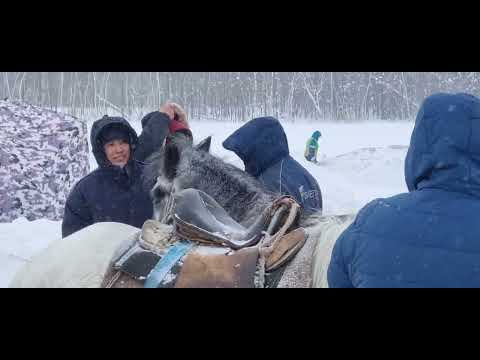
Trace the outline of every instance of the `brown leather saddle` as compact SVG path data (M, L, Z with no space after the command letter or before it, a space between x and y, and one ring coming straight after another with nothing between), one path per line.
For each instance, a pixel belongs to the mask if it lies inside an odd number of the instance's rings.
M105 287L133 287L129 277L140 283L139 287L266 287L266 274L276 271L291 260L304 244L307 236L303 228L298 228L300 213L300 207L293 198L286 196L280 198L267 208L255 222L247 228L235 221L214 199L204 192L193 189L186 189L174 195L174 204L172 210L174 225L170 226L151 220L145 223L138 241L127 251L114 261L113 269L105 283ZM120 286L121 280L129 286Z

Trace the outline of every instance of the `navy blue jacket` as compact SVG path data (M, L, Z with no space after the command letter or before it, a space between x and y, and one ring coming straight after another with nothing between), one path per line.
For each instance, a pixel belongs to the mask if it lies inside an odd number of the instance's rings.
M480 99L467 94L435 94L425 100L418 113L405 163L405 176L409 192L385 199L374 200L361 210L352 225L344 231L335 244L328 272L329 287L480 287Z
M232 151L241 158L245 165L245 171L261 181L268 190L281 194L287 194L294 197L302 206L306 214L322 211L322 197L320 188L316 180L309 172L290 156L287 138L283 128L277 119L270 117L255 118L236 131L223 142L224 148Z
M62 225L62 238L94 223L110 221L123 223L140 228L147 219L151 219L153 215L153 207L148 190L143 185L142 175L144 166L143 160L160 148L169 130L168 126L170 121L167 115L159 112L154 112L147 115L142 121L142 134L138 138L135 131L125 119L117 117L110 117L101 119L95 122L91 131L91 144L93 152L99 167L77 183L71 192L67 200ZM132 151L131 159L123 169L117 166L111 165L107 159L99 139L102 129L114 123L121 124L129 131Z

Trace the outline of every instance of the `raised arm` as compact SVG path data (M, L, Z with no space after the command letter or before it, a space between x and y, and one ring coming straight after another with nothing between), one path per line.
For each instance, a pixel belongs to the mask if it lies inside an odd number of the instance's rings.
M147 114L142 120L142 132L139 138L138 144L134 151L134 158L139 161L143 161L155 152L161 148L165 139L169 133L189 129L186 112L177 104L173 103L166 103L157 111ZM173 126L174 124L182 124L179 126Z
M134 158L139 161L143 161L154 152L160 149L166 136L169 134L169 126L171 119L168 113L157 111L147 114L142 120L142 132L139 137L138 143L134 151Z

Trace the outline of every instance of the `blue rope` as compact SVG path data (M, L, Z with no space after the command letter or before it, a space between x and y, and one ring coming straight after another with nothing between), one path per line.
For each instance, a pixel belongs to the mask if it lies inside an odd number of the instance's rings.
M171 246L167 253L162 257L153 269L148 276L146 281L143 288L158 288L160 284L168 273L177 262L193 247L193 243L188 241L179 240L175 244Z

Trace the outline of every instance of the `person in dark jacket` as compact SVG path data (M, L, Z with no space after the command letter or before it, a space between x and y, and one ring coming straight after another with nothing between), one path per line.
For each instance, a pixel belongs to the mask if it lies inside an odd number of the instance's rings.
M405 163L405 177L409 192L388 198L375 200L361 209L353 223L344 231L335 244L327 274L329 287L480 287L480 217L480 99L469 94L451 94L439 93L428 97L423 103L418 113Z
M94 155L99 167L81 180L75 185L67 200L62 225L62 237L65 237L83 228L98 222L118 222L141 228L144 222L153 217L153 205L148 192L144 187L141 177L144 165L143 161L156 150L160 149L167 135L174 131L185 131L191 136L185 113L178 105L170 103L165 105L158 111L153 112L145 116L142 120L142 133L138 138L135 131L124 118L105 116L93 124L91 131L91 144Z
M281 194L286 194L295 198L302 206L306 214L322 211L322 197L320 188L316 180L309 172L290 156L287 138L283 128L278 120L272 117L260 117L252 120L237 130L223 142L224 148L233 152L243 160L245 167L245 171L262 182L268 190Z

